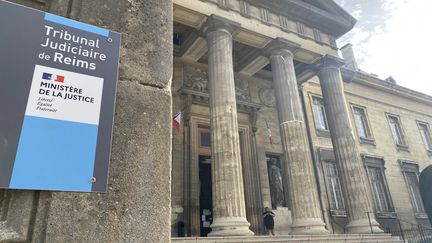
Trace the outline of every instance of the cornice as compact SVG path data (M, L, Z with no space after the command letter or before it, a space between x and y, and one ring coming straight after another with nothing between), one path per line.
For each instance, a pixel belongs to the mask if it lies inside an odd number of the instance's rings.
M402 99L410 100L416 102L427 105L432 107L432 96L427 95L404 87L397 85L391 85L384 81L378 78L366 73L361 72L354 72L345 68L341 68L342 77L345 82L350 83L355 83L359 85L367 87L371 89L379 91L400 97ZM377 102L387 106L391 106L395 108L400 109L418 114L424 116L432 117L431 114L411 109L390 103L370 97L364 93L357 93L359 92L345 90L345 94L374 102ZM319 82L309 80L308 84L316 87L320 87Z
M233 0L227 1L205 0L173 0L174 6L174 21L199 30L208 17L209 16L216 13L220 16L241 22L241 28L233 33L233 38L238 42L256 47L262 49L272 38L281 37L291 38L288 35L295 34L294 38L297 43L305 41L312 41L315 43L307 43L308 46L317 44L324 47L322 50L319 46L312 47L322 55L332 53L338 49L335 36L318 28L315 28L302 22L291 19L284 11L277 13L266 6L258 6L248 0ZM217 5L221 11L213 11L215 7L210 5ZM236 13L246 18L239 20L236 15ZM279 34L269 30L274 27L280 29L275 31ZM259 25L256 25L255 20L261 21ZM267 29L261 33L261 28ZM272 0L262 0L271 2ZM285 33L280 33L279 30Z
M428 105L432 105L432 96L407 88L403 87L399 85L390 83L380 79L367 73L360 71L354 73L356 74L352 77L352 82L366 86L392 94L408 99ZM344 73L344 67L340 70Z
M333 8L336 9L335 13L331 13L306 2L299 0L273 0L269 1L255 0L247 0L255 5L268 9L282 15L287 16L294 20L299 21L338 37L342 36L353 28L356 22L356 20L343 9L329 0L325 0L331 2Z

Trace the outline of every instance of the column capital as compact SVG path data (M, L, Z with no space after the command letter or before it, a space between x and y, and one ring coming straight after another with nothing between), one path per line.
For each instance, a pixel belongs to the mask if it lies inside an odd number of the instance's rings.
M270 58L271 56L276 55L288 56L292 58L294 57L294 55L300 47L300 45L283 38L278 37L278 38L272 40L263 50L263 54L268 57Z
M240 24L231 20L215 15L210 15L202 26L200 31L203 35L207 36L209 33L220 30L227 32L231 34L237 29L240 27Z
M345 61L342 59L338 57L332 55L326 54L314 63L313 65L318 71L318 72L323 69L327 69L332 68L338 69L345 64Z

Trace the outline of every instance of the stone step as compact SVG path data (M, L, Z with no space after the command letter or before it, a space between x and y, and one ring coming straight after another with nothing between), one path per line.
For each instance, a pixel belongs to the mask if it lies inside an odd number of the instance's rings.
M388 242L401 243L403 242L399 237L388 234L334 234L330 235L298 235L264 236L240 237L194 237L176 238L172 238L172 243L247 243L257 243L261 242L282 243L286 242L317 243L323 242L334 243L357 243Z

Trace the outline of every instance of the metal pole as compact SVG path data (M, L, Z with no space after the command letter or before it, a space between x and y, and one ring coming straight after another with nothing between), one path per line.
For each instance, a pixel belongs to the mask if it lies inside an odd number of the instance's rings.
M402 228L401 223L398 217L397 215L397 217L398 223L401 234L401 235L403 242L405 242L405 238L404 233Z
M372 235L374 233L373 230L371 223L370 217L369 213L371 212L366 212L367 214L370 227L371 233Z
M335 234L334 227L334 225L333 220L330 220L331 225L333 234Z

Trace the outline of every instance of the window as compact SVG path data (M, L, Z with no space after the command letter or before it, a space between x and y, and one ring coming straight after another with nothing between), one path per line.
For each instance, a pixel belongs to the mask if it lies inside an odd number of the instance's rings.
M366 112L364 108L353 106L353 110L355 123L357 128L358 134L360 138L371 138L371 134L369 128L366 116Z
M403 135L398 116L388 115L388 119L391 132L395 143L398 147L399 148L407 148Z
M338 175L337 167L335 162L330 162L324 161L323 164L324 173L327 189L328 196L330 205L330 209L333 210L344 211L345 209L343 196L342 192Z
M200 127L202 126L198 127L197 141L199 148L198 146L199 151L198 151L200 155L212 156L211 155L211 136L210 129L207 127Z
M432 142L430 134L428 127L429 126L425 123L421 123L419 122L418 124L421 136L424 144L426 148L429 152L432 152Z
M392 211L391 208L388 197L381 169L373 167L369 167L368 169L370 182L372 187L373 197L374 195L375 204L377 211L382 212L388 212Z
M365 163L368 177L370 184L371 190L373 195L375 208L378 213L394 212L394 211L388 190L386 181L384 173L384 160L380 158L362 155Z
M200 131L200 146L205 147L211 147L211 137L210 132L204 131Z
M404 175L407 186L408 192L409 193L413 209L415 214L417 218L422 218L426 217L425 211L422 200L419 188L419 184L418 177L419 169L418 165L414 162L408 161L400 161L400 163L403 175Z
M418 179L416 173L412 172L405 172L406 179L409 193L411 198L414 209L416 213L423 213L425 212L421 198L419 188Z
M323 101L322 99L317 97L313 97L313 111L315 119L316 128L320 130L328 130L328 125L325 110L324 106Z

